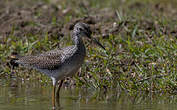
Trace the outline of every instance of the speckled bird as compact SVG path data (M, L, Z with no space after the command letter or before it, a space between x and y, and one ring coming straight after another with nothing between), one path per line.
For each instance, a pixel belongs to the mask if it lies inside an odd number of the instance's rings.
M100 46L101 48L105 49L96 39L91 37L92 32L91 31L89 25L80 22L76 24L75 24L72 35L72 39L74 43L75 44L61 49L57 49L46 52L38 55L32 56L32 55L19 58L15 60L15 63L20 64L28 68L32 68L35 69L48 76L52 79L53 84L52 101L52 105L54 109L55 107L55 92L56 86L58 81L61 80L57 91L58 96L59 96L59 92L63 82L64 78L70 76L74 75L79 69L84 62L84 58L86 55L86 51L82 38L85 37L89 38L90 39Z

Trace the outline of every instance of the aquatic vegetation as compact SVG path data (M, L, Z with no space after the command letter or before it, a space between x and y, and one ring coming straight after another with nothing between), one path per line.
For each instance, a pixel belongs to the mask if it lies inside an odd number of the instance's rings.
M86 87L96 89L103 89L106 91L110 89L114 89L122 91L127 91L131 94L135 91L158 92L167 92L172 94L176 94L177 82L177 56L177 16L173 13L177 12L176 6L177 2L173 1L168 2L164 0L148 1L147 0L141 1L139 0L122 2L120 1L112 1L104 3L99 1L91 0L92 1L69 2L64 0L59 3L53 3L49 0L45 0L40 4L31 2L31 5L24 5L27 7L34 7L28 10L23 7L18 8L24 11L14 10L14 14L0 14L0 16L6 16L0 18L0 19L9 24L7 28L3 28L3 24L0 25L2 29L0 39L0 77L10 78L12 75L22 79L34 80L38 79L42 83L50 82L50 80L46 77L33 70L27 70L23 68L13 69L9 65L10 57L13 54L24 55L35 54L55 48L66 46L71 43L68 39L70 39L70 31L73 25L77 21L83 21L89 23L93 31L93 35L103 43L106 48L106 51L96 47L87 45L87 54L86 62L82 67L80 72L72 79L68 78L65 82L65 86L69 86ZM29 15L28 19L24 18L25 14ZM166 8L166 3L169 6ZM89 41L85 40L86 44ZM27 12L29 13L23 13L23 11ZM22 19L18 18L20 15Z

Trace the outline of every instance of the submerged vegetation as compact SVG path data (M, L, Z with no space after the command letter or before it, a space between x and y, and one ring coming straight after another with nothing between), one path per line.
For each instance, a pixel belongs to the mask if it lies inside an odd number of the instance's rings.
M90 24L93 32L93 36L100 40L107 50L105 51L93 45L88 45L89 42L85 41L87 48L87 55L86 62L78 73L74 78L66 78L64 86L68 86L87 87L95 89L103 89L106 91L110 89L125 91L132 93L136 91L155 92L164 92L172 94L177 94L177 6L176 8L177 2L174 0L169 1L167 0L157 0L153 1L143 0L126 1L106 0L103 3L102 0L78 1L71 0L71 1L60 0L60 2L45 0L32 1L28 0L21 2L17 2L20 0L15 0L12 2L4 2L0 1L1 6L0 15L0 60L0 78L7 78L16 77L20 79L37 80L37 79L43 83L50 81L47 77L41 74L37 74L37 71L23 68L13 68L9 65L10 57L15 54L22 55L37 54L51 49L63 47L71 44L70 39L70 32L72 29L74 23L78 21L82 21ZM7 5L13 9L5 7Z

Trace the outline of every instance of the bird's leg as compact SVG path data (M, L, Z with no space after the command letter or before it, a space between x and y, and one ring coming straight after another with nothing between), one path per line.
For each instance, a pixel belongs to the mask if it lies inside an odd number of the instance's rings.
M60 97L60 90L62 86L64 80L61 80L59 86L58 84L58 89L56 95L58 101Z
M55 110L55 91L56 85L53 85L52 98L52 109Z
M55 93L56 83L56 79L52 77L51 77L53 84L52 97L52 109L55 110L55 106L56 108L55 103Z
M63 80L61 80L58 86L58 89L56 93L56 101L58 105L59 108L60 106L60 89L62 86Z

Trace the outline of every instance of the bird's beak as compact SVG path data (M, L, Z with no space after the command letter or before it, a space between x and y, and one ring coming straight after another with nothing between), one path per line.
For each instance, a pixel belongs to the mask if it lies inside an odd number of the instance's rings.
M106 50L104 46L97 40L95 38L91 38L92 41L103 49Z
M89 33L86 33L87 38L91 39L91 41L92 41L103 49L106 50L104 46L97 40L95 38L91 37L91 33L90 35L91 32L87 32Z

